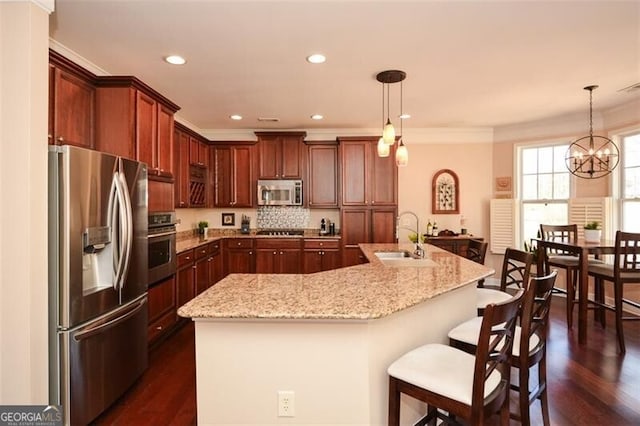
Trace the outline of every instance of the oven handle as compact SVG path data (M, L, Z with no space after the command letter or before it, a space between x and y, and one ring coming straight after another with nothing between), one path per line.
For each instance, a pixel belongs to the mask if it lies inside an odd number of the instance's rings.
M154 234L150 234L146 237L149 239L153 239L151 238L166 236L170 235L174 235L178 232L174 230L175 231L170 231Z

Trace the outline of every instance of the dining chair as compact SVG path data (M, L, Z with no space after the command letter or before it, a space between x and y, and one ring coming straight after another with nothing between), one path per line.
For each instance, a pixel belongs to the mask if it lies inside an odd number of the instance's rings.
M427 404L427 415L416 424L434 423L439 419L448 422L454 419L462 419L473 425L483 425L494 413L500 413L501 425L509 425L510 354L512 350L517 316L523 293L521 290L515 296L504 302L487 305L482 321L477 348L474 355L444 344L428 344L417 348L403 355L388 367L389 385L388 426L398 426L400 419L400 402L401 394L408 395Z
M518 384L511 384L511 389L518 392L519 406L517 412L511 412L511 418L518 420L524 425L530 425L530 405L537 400L540 400L543 422L544 426L549 426L549 408L547 396L546 363L546 345L549 326L549 315L552 292L558 272L554 270L549 275L542 277L532 277L523 297L519 317L520 324L516 326L512 351L511 366L518 369ZM481 330L481 317L476 317L457 326L448 333L449 344L454 347L472 353L476 352ZM537 366L537 385L530 390L530 371L533 366Z
M623 320L640 320L640 316L627 315L623 310L624 304L640 309L640 303L624 298L624 286L628 284L640 284L640 233L631 233L617 230L615 240L615 250L613 264L603 263L589 265L588 274L594 277L596 289L595 300L589 301L598 308L615 312L616 328L619 348L622 354L626 352L623 329ZM603 282L613 282L613 305L605 301Z
M468 245L465 257L470 260L480 264L484 265L485 261L486 254L488 247L488 243L480 240L470 239ZM480 288L484 286L484 279L479 279L477 285Z
M484 308L489 304L501 302L509 299L513 294L513 292L524 288L528 283L529 276L534 257L532 253L527 252L511 248L507 248L504 255L500 279L497 281L498 286L487 287L487 283L496 279L485 279L485 286L476 288L477 298L477 311L479 316L483 315Z
M557 249L548 249L545 260L549 266L559 268L565 270L566 284L566 290L556 287L553 292L566 293L566 311L567 327L572 329L573 319L573 307L577 302L576 298L579 270L579 256ZM578 228L576 224L568 225L550 225L540 224L540 236L543 240L561 242L577 242Z

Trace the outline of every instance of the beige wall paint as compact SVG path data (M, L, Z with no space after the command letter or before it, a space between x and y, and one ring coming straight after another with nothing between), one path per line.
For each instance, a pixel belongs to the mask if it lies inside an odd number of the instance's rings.
M408 143L409 157L409 164L399 169L399 213L408 210L415 212L420 218L421 233L425 233L428 220L437 222L439 230L449 229L460 233L460 217L465 216L467 229L474 235L489 238L489 203L492 196L492 180L494 163L492 143L486 142L462 142L455 143ZM432 178L439 169L452 169L458 176L460 187L460 214L450 215L434 215L431 210ZM416 227L413 218L407 216L401 220L402 224L408 223L409 228ZM400 241L406 240L409 231L401 230ZM487 265L492 267L492 261L488 261Z
M0 404L44 404L48 402L47 282L47 157L48 41L49 17L47 11L31 2L0 2L0 238L0 349Z

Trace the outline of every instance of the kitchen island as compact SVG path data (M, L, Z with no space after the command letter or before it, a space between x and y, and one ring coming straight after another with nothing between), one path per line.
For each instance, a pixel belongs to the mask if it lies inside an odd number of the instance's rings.
M425 262L411 266L394 267L383 264L374 253L380 251L413 250L412 245L382 244L362 244L361 248L370 263L313 274L232 274L179 309L178 314L195 320L198 424L315 424L373 425L386 423L387 401L387 366L397 357L412 348L428 342L446 342L447 330L475 315L475 281L493 274L493 270L430 245L425 245ZM278 417L278 395L280 391L294 391L292 417ZM424 407L403 400L403 419L418 415Z

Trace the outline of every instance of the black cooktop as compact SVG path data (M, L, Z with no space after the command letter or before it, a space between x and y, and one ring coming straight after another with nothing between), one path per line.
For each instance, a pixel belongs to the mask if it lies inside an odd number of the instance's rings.
M300 229L263 229L256 232L256 235L282 236L300 236L304 235L304 231Z

